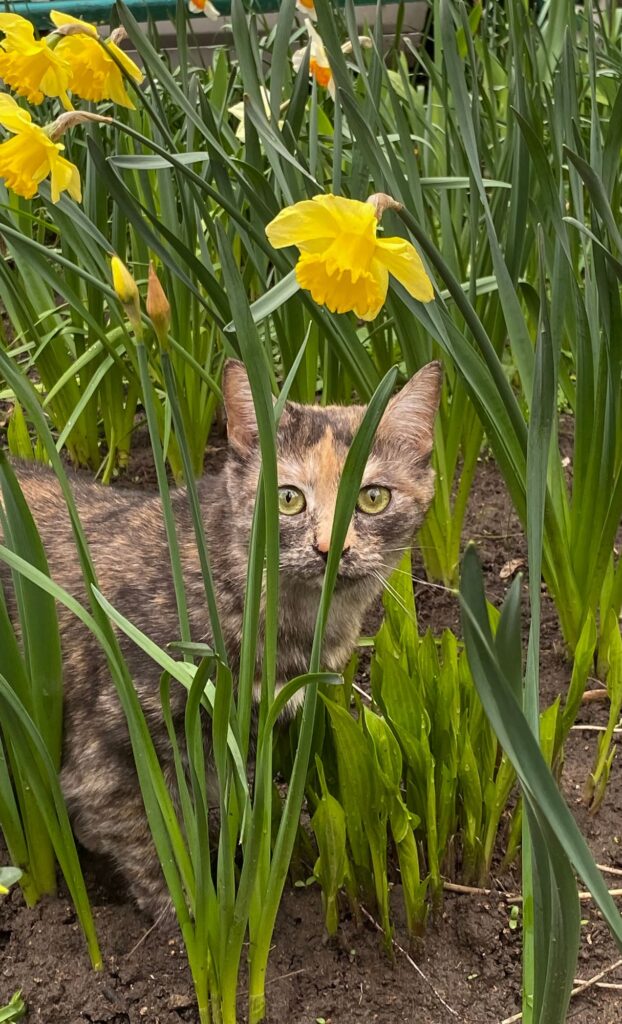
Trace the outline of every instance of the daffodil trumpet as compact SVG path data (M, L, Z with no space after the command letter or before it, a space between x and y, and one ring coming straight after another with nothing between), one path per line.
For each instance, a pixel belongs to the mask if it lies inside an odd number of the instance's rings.
M374 320L386 301L390 273L417 301L428 302L434 298L433 287L417 251L409 241L399 237L377 238L378 222L387 209L401 210L401 205L385 194L377 193L364 202L333 195L320 195L285 208L266 226L266 235L275 249L295 245L301 252L294 272L299 286L308 291L317 303L325 306L332 312L353 312L364 321Z
M59 11L52 11L50 16L55 28L54 37L61 37L55 44L53 52L66 61L71 70L70 91L85 100L96 102L111 100L120 106L134 110L134 104L126 88L124 74L138 86L142 83L144 76L141 70L119 45L125 37L125 30L121 28L114 30L106 40L101 38L96 26Z

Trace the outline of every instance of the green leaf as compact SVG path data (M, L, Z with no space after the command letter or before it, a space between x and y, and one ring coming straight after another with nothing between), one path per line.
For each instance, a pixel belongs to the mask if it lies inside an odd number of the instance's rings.
M464 556L460 596L465 643L474 681L490 722L514 768L539 822L545 823L556 836L565 854L590 891L618 944L622 947L622 919L582 835L555 782L523 713L517 705L505 667L499 663L487 622L478 611L484 594L481 568L474 548L470 545Z
M4 1007L0 1007L0 1021L3 1024L11 1024L11 1022L19 1020L26 1016L27 1009L19 991L14 994L9 1003Z

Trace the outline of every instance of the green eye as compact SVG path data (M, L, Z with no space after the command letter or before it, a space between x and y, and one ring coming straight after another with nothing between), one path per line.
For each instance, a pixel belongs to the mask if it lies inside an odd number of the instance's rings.
M298 488L291 486L284 486L279 488L279 509L282 514L289 515L295 515L301 513L306 507L306 501L304 495Z
M388 506L391 499L391 493L389 489L385 487L374 485L360 489L357 501L357 508L364 513L373 515L384 511Z

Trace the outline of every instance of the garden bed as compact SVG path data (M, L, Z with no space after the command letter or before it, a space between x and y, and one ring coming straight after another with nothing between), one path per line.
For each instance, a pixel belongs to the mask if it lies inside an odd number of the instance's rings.
M346 917L335 940L325 943L319 888L289 888L282 903L269 967L267 1020L284 1024L354 1024L412 1022L439 1024L453 1020L479 1024L498 1024L520 1010L521 966L520 924L514 927L505 893L518 891L516 873L494 878L494 892L446 893L442 915L432 922L420 947L410 947L401 918L401 900L395 899L396 940L404 947L389 961L372 922L366 919L359 929ZM197 1021L192 986L176 924L167 920L151 930L149 920L125 901L121 878L112 876L108 864L85 857L86 876L104 958L103 973L92 973L76 917L63 891L59 899L42 901L33 911L25 908L18 890L0 904L0 1006L19 986L29 1007L29 1020L53 1024L140 1024L176 1024ZM485 570L488 596L497 602L507 586L499 574L509 560L526 557L523 536L495 464L482 460L472 492L465 536L477 541ZM579 797L593 759L598 733L574 729L567 742L563 789L599 865L621 870L622 775L615 762L603 807L595 818L588 815ZM599 915L588 901L582 904L583 929L577 976L586 981L614 964L620 955ZM567 688L571 666L565 661L554 606L544 599L542 639L542 691L545 704ZM592 986L572 1000L569 1018L585 1024L618 1024L622 990ZM458 606L453 595L426 585L417 585L419 626L458 628ZM600 725L606 721L606 701L583 705L578 724ZM148 484L150 475L140 456L132 474ZM622 983L622 967L602 977L605 983ZM617 888L622 878L606 875L610 888ZM240 1021L245 1013L244 985L242 981Z

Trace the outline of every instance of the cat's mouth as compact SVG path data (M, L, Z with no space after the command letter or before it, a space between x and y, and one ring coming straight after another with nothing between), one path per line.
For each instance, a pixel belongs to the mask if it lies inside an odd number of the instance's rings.
M299 581L309 585L314 585L321 589L323 583L327 564L322 560L311 560L307 563L302 565L281 565L281 575L293 582ZM336 583L336 588L352 583L358 583L368 580L373 581L373 573L364 567L342 562L339 566Z

